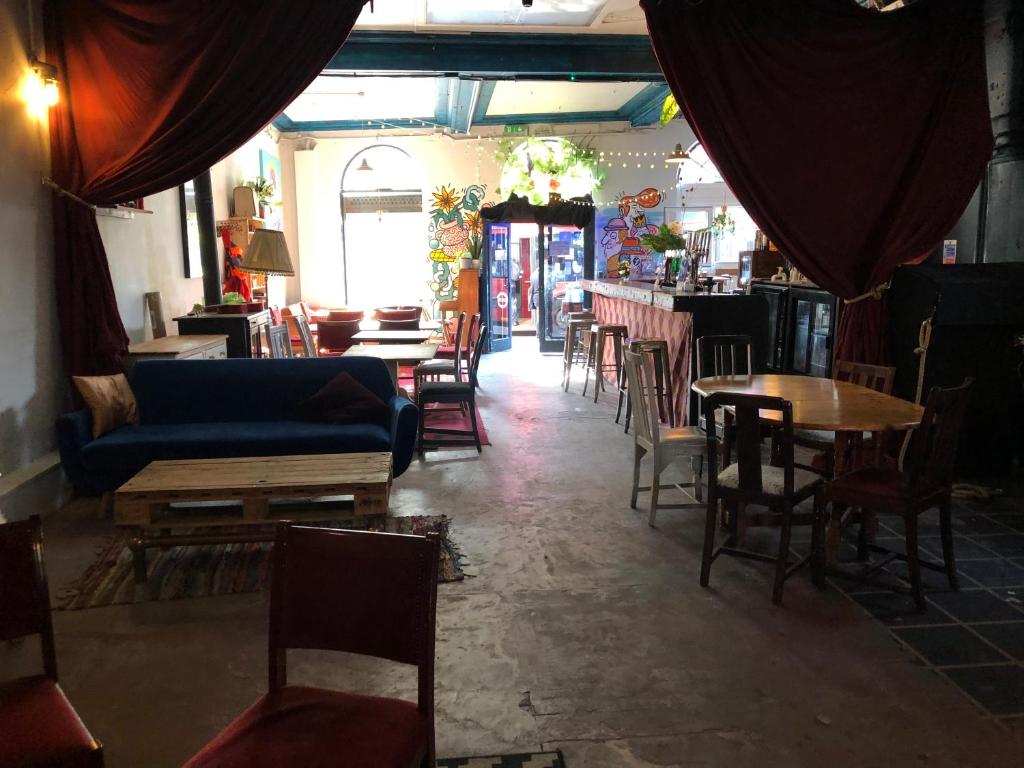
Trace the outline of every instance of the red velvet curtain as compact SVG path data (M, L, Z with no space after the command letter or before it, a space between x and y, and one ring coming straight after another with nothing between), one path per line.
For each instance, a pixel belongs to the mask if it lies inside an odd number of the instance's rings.
M745 209L802 273L845 300L860 296L888 280L898 265L923 259L953 227L968 202L992 152L984 53L982 1L923 0L902 10L884 13L869 11L847 0L641 0L658 60L689 124ZM853 361L880 362L887 358L885 302L871 298L846 305L839 329L839 357Z
M252 137L308 86L345 41L366 0L297 3L289 0L264 0L245 4L194 0L46 0L46 31L48 59L59 67L62 92L60 104L51 111L51 176L59 186L92 204L111 204L157 193L194 178ZM106 257L93 211L70 198L54 194L54 214L57 299L66 372L70 374L96 374L117 371L128 340L118 313Z

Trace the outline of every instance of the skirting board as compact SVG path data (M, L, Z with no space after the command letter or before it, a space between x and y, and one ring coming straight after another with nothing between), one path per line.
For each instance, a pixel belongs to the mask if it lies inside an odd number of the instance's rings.
M21 468L0 477L0 522L24 519L33 514L44 516L64 505L71 497L71 489L60 466L59 455L54 451Z

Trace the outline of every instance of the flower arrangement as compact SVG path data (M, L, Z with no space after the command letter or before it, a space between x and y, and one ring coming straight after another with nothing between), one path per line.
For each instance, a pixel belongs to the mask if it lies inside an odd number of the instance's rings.
M664 252L671 250L680 250L684 248L681 225L677 222L673 222L669 225L660 224L656 233L646 233L639 238L643 247L651 251Z
M270 204L275 193L274 185L262 176L257 176L256 179L244 182L244 186L253 190L258 199L260 205L266 206Z

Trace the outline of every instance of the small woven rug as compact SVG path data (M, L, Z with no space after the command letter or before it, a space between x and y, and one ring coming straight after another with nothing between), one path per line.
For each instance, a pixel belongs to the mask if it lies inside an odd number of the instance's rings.
M438 759L436 763L437 768L565 768L566 764L560 751L551 752L479 757L448 758Z
M97 550L98 558L77 581L57 591L55 609L74 610L120 604L256 592L266 589L270 576L272 543L256 542L147 549L148 580L145 584L135 584L127 533L119 532L107 538ZM388 517L386 532L422 535L434 531L441 535L439 583L462 581L461 552L451 539L449 518L442 516ZM323 527L363 530L367 529L366 518L359 517L348 520L311 524Z
M424 419L424 431L429 435L432 427L447 429L471 430L472 426L471 419L465 414L449 405L435 406L426 408ZM482 445L491 445L479 408L475 408L478 431ZM446 439L463 440L469 445L474 445L472 437L463 438L448 436L442 436Z

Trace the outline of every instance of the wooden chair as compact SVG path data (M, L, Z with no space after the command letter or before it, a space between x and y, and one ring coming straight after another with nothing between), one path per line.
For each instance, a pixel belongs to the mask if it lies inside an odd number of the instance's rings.
M267 337L267 346L270 358L288 358L293 357L293 352L288 328L284 325L271 325L265 326Z
M872 389L884 394L892 394L895 371L894 367L880 366L844 361L837 361L835 379L841 381L845 381ZM835 432L799 429L794 431L794 440L796 445L816 451L824 455L824 474L831 479L835 474ZM852 448L855 454L871 447L861 439L856 441ZM796 463L797 467L814 470L813 466Z
M635 510L639 491L651 491L648 525L655 526L657 509L702 509L702 491L703 461L707 442L698 429L691 427L664 427L659 420L659 399L654 385L655 375L653 360L649 354L626 349L624 363L628 386L628 394L633 405L634 421L634 457L633 480L630 505ZM661 485L660 476L664 470L681 459L689 459L692 476L692 482ZM692 489L695 503L659 504L659 490L672 488ZM651 456L652 481L649 486L640 486L641 459L649 452Z
M269 661L269 690L186 763L185 768L204 768L350 765L386 768L425 768L434 766L434 661L436 599L439 557L439 535L416 536L303 527L281 522L276 530L270 602ZM407 701L287 684L287 649L291 648L346 652L386 659L418 667L418 703Z
M862 557L868 549L888 555L875 569L895 559L906 560L913 595L918 609L925 610L920 574L921 567L945 571L952 590L958 589L951 523L952 475L960 432L965 415L973 379L968 378L960 386L947 389L933 388L928 397L921 423L912 433L901 470L892 461L885 462L879 449L876 465L855 470L834 480L829 492L833 503L874 513L887 513L902 516L905 528L905 555L868 543L865 535L861 534L859 548ZM940 532L944 561L942 565L920 560L918 550L918 518L921 513L936 506L939 510ZM861 514L862 531L867 522L867 515Z
M0 682L0 765L22 768L101 768L104 763L102 746L91 736L58 684L54 637L43 557L41 524L38 515L27 520L0 525L0 641L10 641L36 634L40 636L44 674Z
M483 325L472 351L472 359L468 381L448 381L423 382L417 393L419 410L418 451L421 458L425 451L425 446L465 445L469 442L464 439L448 439L433 437L427 437L425 433L461 438L473 438L477 451L482 452L475 405L476 385L481 354L486 342L487 326ZM447 428L426 427L425 422L426 405L431 403L464 406L470 417L472 429L466 430Z
M708 335L697 338L696 345L697 358L696 363L697 379L713 376L745 375L754 373L751 338L747 335L734 334L730 335ZM733 431L732 426L732 413L726 410L722 412L720 422L723 437L722 452L725 464L729 464ZM698 410L698 420L700 428L707 429L703 408L701 406Z
M676 427L673 399L673 388L670 357L667 340L652 338L627 339L627 348L633 351L645 353L653 358L654 374L653 384L659 408L659 420L668 423L670 427ZM632 401L627 395L627 378L623 375L619 382L615 423L618 423L625 405L624 433L628 433L632 414Z
M301 343L302 353L304 357L318 357L318 352L317 345L307 319L302 315L298 315L293 318L296 329Z
M439 380L441 376L452 376L455 381L462 381L462 366L463 348L460 343L454 346L455 356L451 359L432 359L418 364L414 370L414 391L418 392L422 382L429 379ZM456 338L461 340L466 320L466 312L461 312L458 317L456 333ZM474 315L474 322L479 319L479 315Z
M772 596L773 604L781 604L785 580L810 560L815 584L824 584L826 507L825 480L819 475L794 467L792 404L782 398L728 393L716 393L704 399L703 407L707 426L708 494L700 584L708 587L711 564L722 553L776 564ZM741 518L748 504L766 506L780 524L780 541L777 557L739 548ZM732 410L734 414L735 442L737 461L717 472L718 450L716 412L719 408ZM777 411L782 413L782 424L777 433L774 462L768 466L761 462L761 411ZM812 524L812 553L790 565L789 558L792 525ZM715 549L716 517L720 498L730 510L730 532L725 544ZM795 506L810 496L814 499L813 512L795 513Z

